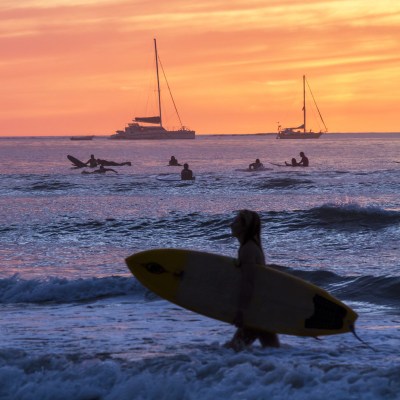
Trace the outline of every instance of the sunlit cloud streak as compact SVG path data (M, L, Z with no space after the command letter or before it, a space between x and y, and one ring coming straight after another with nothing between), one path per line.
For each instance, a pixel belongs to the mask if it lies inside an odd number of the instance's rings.
M140 112L140 104L151 79L154 59L152 39L157 37L160 55L184 123L202 133L247 133L276 131L276 121L292 123L298 119L301 102L301 76L306 73L331 131L398 131L397 106L400 94L393 88L400 87L400 3L390 0L375 2L357 0L317 1L231 1L163 1L67 0L23 0L18 2L2 1L0 5L0 73L3 89L0 95L0 135L90 133L111 134Z

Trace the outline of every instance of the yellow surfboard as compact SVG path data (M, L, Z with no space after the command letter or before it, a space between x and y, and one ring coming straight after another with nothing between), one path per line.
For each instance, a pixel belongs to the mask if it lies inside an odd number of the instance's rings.
M157 249L137 253L127 258L126 262L133 275L147 288L168 301L195 312L228 323L233 323L236 314L241 277L241 271L238 267L236 259L204 252L174 249ZM317 336L343 333L353 331L355 322L358 316L354 311L324 290L301 279L267 266L257 265L255 272L255 283L252 298L243 318L245 326L263 331L302 336Z

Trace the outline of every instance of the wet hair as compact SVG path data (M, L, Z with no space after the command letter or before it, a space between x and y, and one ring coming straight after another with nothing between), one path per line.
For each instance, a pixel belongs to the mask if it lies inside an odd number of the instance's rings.
M256 162L257 163L261 162L260 161L257 157Z
M184 168L188 168L189 166L186 162L184 165Z
M245 232L242 245L251 240L254 241L262 250L261 239L261 221L259 215L255 212L247 209L239 210L238 216L241 222L245 228Z
M304 156L304 152L300 152L300 156Z

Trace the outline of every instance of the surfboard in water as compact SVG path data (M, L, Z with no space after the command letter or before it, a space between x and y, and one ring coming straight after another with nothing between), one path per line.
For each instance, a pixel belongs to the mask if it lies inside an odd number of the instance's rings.
M133 275L146 287L164 299L197 313L232 324L236 314L241 277L241 270L237 266L237 259L204 252L175 249L157 249L137 253L127 258L126 262ZM316 336L338 334L353 331L355 322L358 316L353 310L324 290L299 278L270 267L259 265L255 267L254 289L252 298L244 317L244 326L259 330L299 336Z
M78 159L70 155L67 155L67 157L71 162L74 166L74 167L79 168L87 167L87 165Z

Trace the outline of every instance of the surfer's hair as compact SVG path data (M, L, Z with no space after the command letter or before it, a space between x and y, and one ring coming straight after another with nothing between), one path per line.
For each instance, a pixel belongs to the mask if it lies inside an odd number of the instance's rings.
M245 228L245 232L242 245L250 240L254 241L262 250L261 239L261 221L260 217L258 213L247 209L244 209L239 211L238 215L242 223Z

